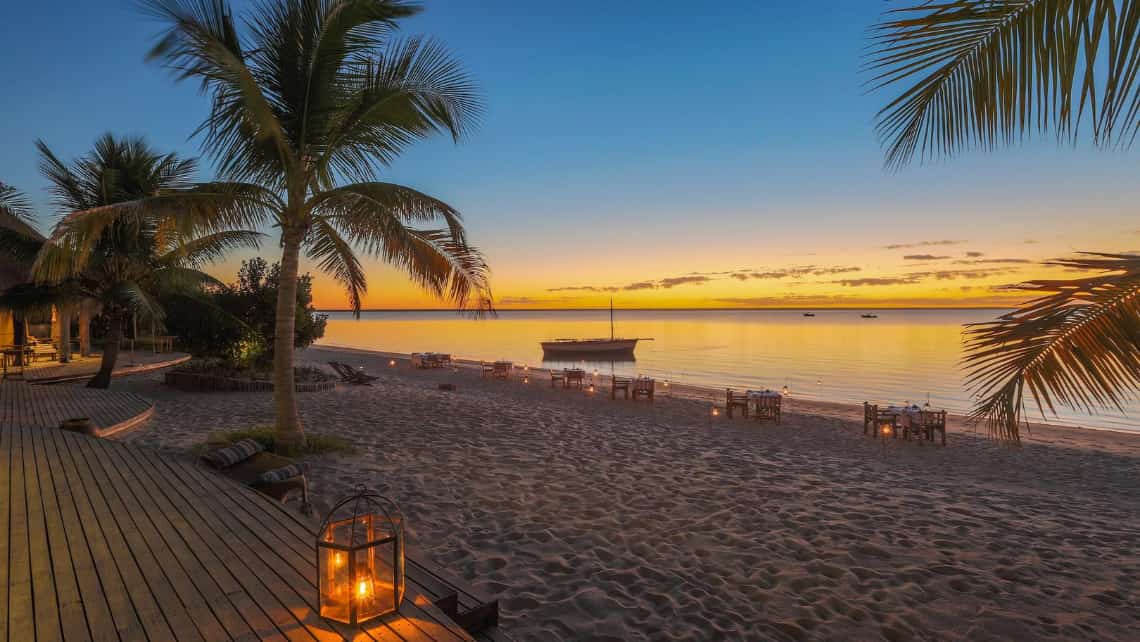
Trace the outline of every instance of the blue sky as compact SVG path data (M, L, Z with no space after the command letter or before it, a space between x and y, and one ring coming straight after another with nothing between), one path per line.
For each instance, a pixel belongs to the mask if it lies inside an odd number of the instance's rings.
M539 277L552 287L603 278L608 264L634 280L695 271L788 265L822 254L850 256L867 270L891 271L899 257L869 252L888 244L933 239L963 239L1008 250L1024 240L1038 240L1041 255L1102 244L1093 249L1127 249L1140 244L1132 225L1140 164L1137 153L1061 148L1050 138L988 154L974 153L889 175L872 129L874 114L887 96L866 93L860 66L869 28L886 5L880 0L854 0L823 3L731 1L709 3L640 1L598 2L427 0L427 11L403 25L406 33L427 33L445 42L477 79L487 99L482 126L458 148L443 139L417 146L391 168L389 176L449 200L466 214L475 241L488 253L503 294L535 293ZM33 140L41 137L64 159L81 154L102 131L144 134L159 148L199 155L190 133L206 113L207 103L192 84L179 84L142 57L158 28L126 2L45 1L7 6L0 30L5 97L0 102L0 179L23 188L48 212L44 181L37 174ZM377 281L402 289L389 272L374 266Z

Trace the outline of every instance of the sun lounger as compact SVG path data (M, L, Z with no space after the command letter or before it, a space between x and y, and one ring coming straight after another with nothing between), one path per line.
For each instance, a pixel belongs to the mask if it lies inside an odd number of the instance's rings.
M356 369L346 364L338 362L330 361L329 364L333 369L341 378L342 382L357 385L371 385L372 382L379 378L375 376L366 374L363 370Z
M289 458L265 451L263 446L251 439L245 439L227 446L214 448L201 455L199 461L204 465L230 478L247 485L283 503L298 495L302 502L302 512L309 511L309 502L306 467Z

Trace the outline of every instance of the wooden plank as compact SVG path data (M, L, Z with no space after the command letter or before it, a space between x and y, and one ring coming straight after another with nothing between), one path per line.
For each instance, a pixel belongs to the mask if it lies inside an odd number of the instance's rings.
M205 495L219 500L228 507L221 509L234 515L259 537L263 547L277 552L285 562L291 566L301 578L313 585L313 596L317 588L313 582L317 571L312 546L316 535L314 526L309 526L307 532L303 523L289 515L285 510L254 491L208 471L195 471L212 490ZM469 639L467 633L443 614L427 599L417 600L415 595L410 594L402 609L410 618L398 618L365 627L369 634L387 636L388 628L407 639L423 636L433 639ZM315 598L311 604L316 609Z
M63 544L67 549L78 593L81 597L80 603L88 630L93 638L99 640L110 640L118 637L110 606L101 584L86 540L83 533L68 481L58 454L53 436L44 433L39 441L43 449L52 479L61 524L68 525L63 528Z
M45 431L54 440L63 475L69 489L76 515L71 530L82 529L82 542L86 544L91 560L90 569L76 565L77 576L86 596L88 588L106 597L112 618L120 638L126 640L146 639L151 631L168 636L173 635L155 610L152 599L145 613L137 610L134 601L139 592L132 587L141 582L136 573L125 575L116 560L116 553L121 561L124 553L118 545L105 535L97 515L99 510L91 497L70 453L69 441L89 438L57 431Z
M11 489L9 528L9 553L7 618L8 622L8 635L10 640L35 640L35 630L31 576L29 535L28 531L25 488L25 476L23 468L23 429L17 428L12 431L12 440L10 453Z
M11 534L9 526L9 520L11 501L11 445L13 430L10 426L14 425L9 412L11 405L11 395L0 388L0 412L4 418L0 422L0 604L4 609L4 613L0 615L0 640L8 640L8 597L10 545Z
M211 618L218 622L224 630L224 636L215 630L202 632L207 639L240 638L244 636L255 637L254 630L243 618L223 588L210 572L210 566L217 568L221 566L202 541L197 539L187 523L143 471L136 469L137 464L124 456L124 448L100 440L107 458L108 466L122 471L124 487L129 490L153 526L154 531L168 549L192 584L200 599L201 604L209 609ZM187 595L186 599L192 610L197 609L193 595ZM241 589L230 576L231 592ZM198 550L205 553L205 561L196 554L194 543ZM180 590L187 594L190 588L180 583ZM229 577L228 570L222 576ZM208 624L200 626L213 627Z
M61 537L62 525L59 521L54 489L47 463L43 455L42 430L28 429L24 452L28 504L30 547L37 637L44 640L58 639L63 636L63 607L66 607L68 638L78 640L87 638L87 628L71 568L70 557L65 538Z
M109 464L106 443L99 439L90 439L76 452L76 457L83 457L97 482L111 510L112 515L166 620L180 640L219 639L227 635L195 589L161 536L150 521L145 510L138 504L130 490L133 480L124 479L123 475L131 472Z
M288 623L290 615L287 608L253 576L243 559L231 545L229 533L222 529L220 535L212 526L217 520L213 514L198 512L187 498L194 495L187 489L185 480L167 474L146 452L124 447L121 452L134 464L135 470L147 476L172 508L167 514L175 524L186 530L188 544L192 546L196 555L220 586L260 639L285 640L277 621Z

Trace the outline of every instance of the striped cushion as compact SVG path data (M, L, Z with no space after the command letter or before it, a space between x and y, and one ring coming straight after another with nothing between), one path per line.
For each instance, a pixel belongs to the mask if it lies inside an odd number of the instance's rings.
M293 463L276 469L268 471L259 475L256 481L260 484L266 484L278 482L304 475L304 469L301 464Z
M245 460L266 448L261 443L251 439L243 439L230 446L206 453L203 458L218 468L224 468Z

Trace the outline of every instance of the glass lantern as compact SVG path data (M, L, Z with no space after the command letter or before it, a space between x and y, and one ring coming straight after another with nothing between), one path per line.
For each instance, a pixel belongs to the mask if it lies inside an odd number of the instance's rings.
M403 521L395 502L358 486L354 494L338 502L331 510L319 529L316 544L319 581L319 610L321 617L353 625L398 611L405 592L405 541Z

